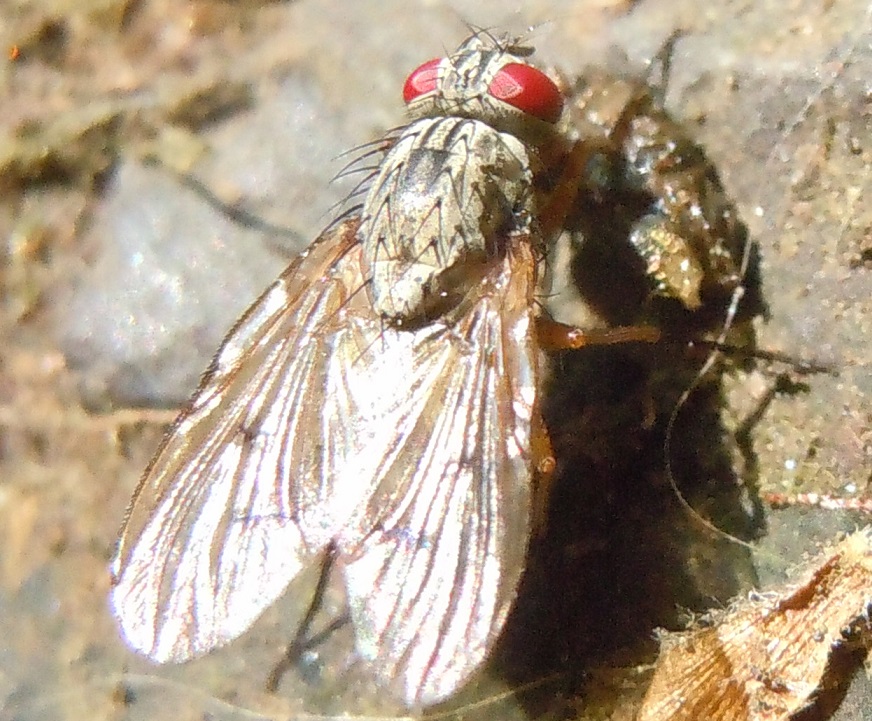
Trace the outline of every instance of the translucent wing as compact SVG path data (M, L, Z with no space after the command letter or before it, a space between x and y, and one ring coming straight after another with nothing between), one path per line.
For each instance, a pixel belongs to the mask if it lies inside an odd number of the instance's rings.
M311 558L326 545L348 513L337 506L322 481L332 473L331 445L323 441L339 417L335 404L325 403L331 357L331 330L344 322L344 307L363 286L356 258L356 223L341 225L315 243L249 310L227 337L193 399L176 423L138 486L128 512L113 565L113 606L129 645L160 662L186 660L231 640L243 632ZM354 504L356 486L352 484L338 500Z
M225 341L193 400L172 430L134 495L114 563L113 606L130 645L158 661L186 660L239 636L317 553L333 540L345 572L358 647L381 679L410 704L427 703L451 692L480 664L513 599L523 565L529 526L530 429L535 400L535 349L529 324L534 264L528 247L519 241L509 256L494 264L459 319L410 331L391 328L375 317L363 287L355 222L324 236L258 300Z
M406 417L379 471L380 483L370 497L365 513L372 530L360 536L358 527L340 536L339 544L359 653L370 660L382 685L389 687L410 706L428 705L452 693L479 666L501 628L514 597L525 562L530 520L531 472L530 443L531 421L535 411L536 355L530 328L533 260L523 246L496 271L472 309L443 337L416 350L422 354L432 348L443 354L439 363L429 364Z

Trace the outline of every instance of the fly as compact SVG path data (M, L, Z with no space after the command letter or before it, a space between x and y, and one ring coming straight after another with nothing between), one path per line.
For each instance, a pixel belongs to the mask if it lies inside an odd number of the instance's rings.
M343 577L358 655L370 666L377 682L413 708L450 696L480 666L500 632L517 592L540 498L536 483L550 456L537 398L542 340L578 347L583 337L537 316L537 262L560 229L578 190L562 177L578 177L583 159L562 124L564 97L554 82L527 62L531 49L476 33L447 58L427 62L410 75L403 91L412 121L388 139L361 206L322 234L247 311L225 339L192 399L173 425L133 494L112 565L112 605L128 644L158 663L187 661L240 637L301 571L319 562L329 549Z

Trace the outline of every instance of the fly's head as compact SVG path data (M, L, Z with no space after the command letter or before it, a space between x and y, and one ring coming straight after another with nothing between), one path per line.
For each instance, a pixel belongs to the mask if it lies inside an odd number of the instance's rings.
M409 114L413 119L444 116L463 117L481 121L499 131L512 134L527 144L536 145L555 136L563 111L565 99L561 90L547 75L527 62L533 50L508 38L496 39L477 33L467 40L451 55L425 62L408 76L403 91Z
M451 56L426 62L408 76L403 92L413 120L391 138L391 144L375 175L361 211L362 254L373 308L389 325L408 329L464 314L470 299L478 299L489 275L498 271L511 240L521 237L537 246L544 245L543 215L557 176L561 175L570 146L563 118L564 94L548 76L525 61L533 51L509 40L499 40L479 34L465 41Z

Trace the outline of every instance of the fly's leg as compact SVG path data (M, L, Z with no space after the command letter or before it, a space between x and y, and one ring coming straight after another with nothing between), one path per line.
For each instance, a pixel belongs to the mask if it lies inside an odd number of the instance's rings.
M287 671L297 664L308 650L315 647L340 628L348 623L350 619L347 613L342 614L333 620L322 630L310 636L310 630L315 618L322 607L332 570L335 564L335 553L334 549L329 549L325 557L317 584L306 612L298 627L294 638L287 647L283 656L276 664L268 675L265 686L268 693L276 693L283 677Z
M547 530L547 519L551 492L556 466L556 460L548 432L541 414L537 412L533 420L531 444L532 456L534 461L532 515L531 524L533 537L542 538Z
M589 346L606 345L613 345L632 342L655 343L661 340L662 334L659 328L647 325L611 327L585 330L549 319L540 317L537 321L536 333L539 346L545 350L574 350Z
M610 345L635 342L656 343L662 338L660 330L651 326L626 326L585 330L540 316L536 322L536 336L539 347L545 351L573 350L592 345ZM534 463L534 491L532 527L534 536L541 536L545 533L551 488L556 468L556 459L544 421L538 413L534 419L531 444Z
M576 142L560 157L550 157L542 158L549 168L556 168L557 172L542 175L538 181L548 187L540 188L542 196L539 220L541 233L544 238L554 238L564 229L567 218L571 216L579 195L583 188L579 181L584 175L593 158L607 147L607 141L588 138Z

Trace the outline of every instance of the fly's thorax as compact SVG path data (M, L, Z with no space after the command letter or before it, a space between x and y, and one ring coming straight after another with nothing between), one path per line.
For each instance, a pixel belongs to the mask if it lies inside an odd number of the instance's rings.
M458 305L474 289L495 262L503 258L510 235L528 232L535 213L530 160L527 150L518 139L475 120L451 117L418 120L407 127L387 154L364 203L360 233L363 249L364 271L374 309L393 326L414 327L443 316Z

